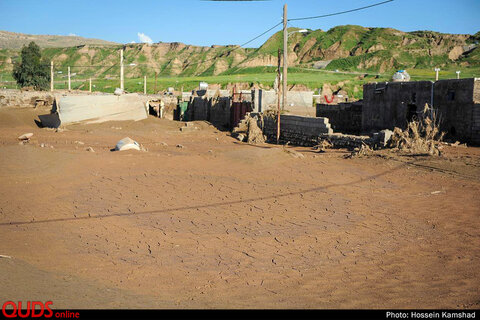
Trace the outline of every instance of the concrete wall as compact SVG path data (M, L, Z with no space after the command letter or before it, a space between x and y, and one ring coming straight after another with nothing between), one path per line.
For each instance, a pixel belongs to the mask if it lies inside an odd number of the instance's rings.
M186 113L189 120L196 121L203 121L201 120L208 121L209 119L209 115L211 103L211 100L205 97L192 97L192 98L189 103Z
M231 97L219 97L212 100L211 105L209 122L216 127L222 129L228 129L230 126Z
M362 130L365 132L370 132L397 127L405 129L409 120L411 120L412 116L421 114L426 102L431 105L432 99L432 89L433 83L429 81L419 81L415 82L386 82L365 84L363 88L364 97L363 98L362 123Z
M480 103L476 103L475 105L474 103L474 108L472 118L473 121L472 126L472 135L470 141L474 144L478 146L480 145Z
M476 78L474 82L473 102L474 102L473 108L472 123L472 129L471 142L477 145L480 145L480 79Z
M316 117L324 117L328 118L332 128L335 132L339 132L353 134L360 134L362 130L362 111L363 101L359 101L350 103L330 104L316 104Z
M201 97L192 97L185 112L188 121L208 121L218 128L222 129L226 129L230 127L231 97L223 97L209 98L206 96Z
M441 80L434 83L434 108L438 109L441 120L441 130L446 132L451 136L460 140L469 141L472 135L474 103L473 99L474 83L474 79L453 79L449 80Z
M278 93L274 90L268 90L258 89L253 91L253 95L254 107L256 112L261 112L273 109L277 109L277 99ZM289 106L304 107L313 107L313 91L287 91L287 103L286 110Z
M385 129L391 129L395 127L406 128L407 123L413 116L422 117L426 102L437 111L437 115L440 120L440 130L447 132L447 137L480 145L480 79L469 78L471 79L456 79L440 80L435 82L425 81L400 82L388 83L374 83L364 85L364 95L362 115L362 132L370 132Z
M327 118L313 117L306 117L290 115L281 115L280 120L280 142L284 144L288 142L293 145L308 146L313 146L317 145L319 136L326 133L333 133ZM269 116L263 116L263 125L260 120L259 124L263 129L264 135L266 135L268 140L272 142L276 141L277 129L276 117L275 119Z

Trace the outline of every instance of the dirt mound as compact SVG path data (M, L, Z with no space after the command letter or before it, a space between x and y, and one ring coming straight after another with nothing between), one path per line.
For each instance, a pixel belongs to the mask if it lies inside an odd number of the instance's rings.
M0 108L0 127L9 127L9 128L21 126L25 127L36 128L37 126L34 120L38 115L47 113L51 110L48 108L37 109L23 108Z

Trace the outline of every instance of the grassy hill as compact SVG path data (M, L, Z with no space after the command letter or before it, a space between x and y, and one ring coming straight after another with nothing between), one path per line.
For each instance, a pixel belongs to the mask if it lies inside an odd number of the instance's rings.
M116 43L108 41L97 39L86 38L74 35L69 36L53 35L33 35L4 31L0 31L0 49L20 49L24 45L28 45L31 41L35 41L41 48L52 47L69 47L88 44L91 45L111 45Z
M289 85L303 84L313 89L321 88L326 81L332 84L340 83L357 96L362 83L373 80L367 75L359 78L359 74L368 74L375 79L389 79L395 70L407 69L414 79L432 79L434 66L442 68L441 77L454 78L456 70L462 70L462 76L480 76L480 50L477 45L480 40L480 32L473 35L449 34L427 31L404 32L388 28L369 28L352 25L344 25L327 30L311 30L307 33L292 33L288 40L289 74ZM43 55L54 62L56 79L60 86L64 85L67 67L71 67L72 79L80 82L92 77L104 91L116 86L112 81L118 81L119 71L119 51L124 46L125 76L132 87L142 88L143 77L147 76L151 84L157 76L157 89L163 89L167 86L183 85L187 88L202 80L223 85L237 81L257 83L270 87L275 77L278 49L283 47L283 32L279 31L266 40L260 48L243 48L236 46L218 46L204 47L176 43L130 44L126 45L84 42L80 45L51 45L55 42L43 43ZM16 44L0 50L0 81L9 80L13 63L18 60L19 50ZM288 32L294 32L296 28L290 28ZM323 68L318 70L320 64Z

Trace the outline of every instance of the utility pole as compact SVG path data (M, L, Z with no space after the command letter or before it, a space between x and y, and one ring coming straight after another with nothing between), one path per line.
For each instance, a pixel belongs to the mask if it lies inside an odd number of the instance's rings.
M147 86L146 81L146 76L144 76L144 90L143 91L145 95L146 93Z
M68 68L68 89L70 92L71 88L71 82L70 69L70 65Z
M439 79L439 71L442 69L438 68L433 69L435 70L436 74L436 81L440 80Z
M124 89L124 74L123 57L123 47L120 52L120 88L122 91L123 93Z
M288 40L287 19L287 4L284 5L283 14L283 85L282 96L283 94L282 101L282 110L284 110L287 102L286 96L287 94L287 73L288 63L287 44Z
M89 92L92 92L92 80L93 79L89 78Z
M277 126L277 133L276 138L277 144L279 144L280 132L280 101L281 85L280 83L281 73L280 69L281 65L281 51L279 47L278 52L278 58L277 77Z
M50 91L52 91L53 93L54 87L54 72L53 61L51 61L50 68L50 73L51 77L50 84Z
M158 93L157 92L157 73L155 70L155 81L154 90L154 94Z

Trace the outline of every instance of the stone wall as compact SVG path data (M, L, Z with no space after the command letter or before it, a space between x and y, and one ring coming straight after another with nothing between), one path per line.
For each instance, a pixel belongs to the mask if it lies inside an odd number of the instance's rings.
M56 90L52 92L48 91L31 91L16 89L0 89L0 107L35 107L35 105L41 103L45 105L52 106L55 98L64 95L113 95L110 93L96 92L92 92L77 90ZM145 102L149 100L160 100L164 102L166 106L172 105L172 106L177 104L177 97L170 95L150 94L148 95L138 94L138 98L142 101Z
M330 104L316 104L316 117L325 117L329 119L329 122L332 128L335 132L339 132L351 134L360 134L362 130L362 109L363 101L359 101L350 103Z
M178 98L177 97L173 95L153 94L148 94L146 95L142 94L138 94L142 99L146 101L151 100L159 100L164 102L165 106L176 106Z
M54 94L48 91L24 91L16 89L0 89L0 107L35 107L39 105L39 104L48 106L52 106L55 98Z
M281 115L280 120L280 143L289 143L293 145L306 146L313 146L317 145L319 136L323 134L333 133L327 118L313 117L306 117L290 115ZM270 116L263 116L263 121L259 121L259 125L263 130L264 134L267 136L267 140L271 142L276 142L277 130L277 119Z
M142 94L138 94L139 98L146 103L147 101L151 102L149 104L150 108L149 113L157 116L156 112L153 110L152 106L160 105L159 104L160 101L164 103L163 119L164 118L168 119L173 120L175 111L177 107L178 102L178 98L174 95L162 94L148 94L146 95Z

